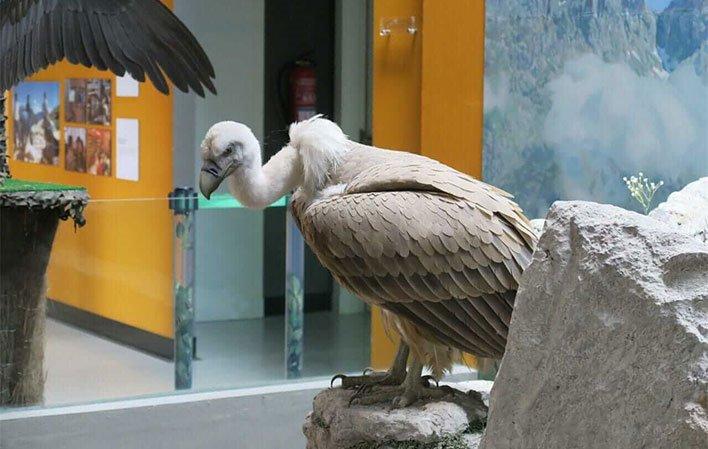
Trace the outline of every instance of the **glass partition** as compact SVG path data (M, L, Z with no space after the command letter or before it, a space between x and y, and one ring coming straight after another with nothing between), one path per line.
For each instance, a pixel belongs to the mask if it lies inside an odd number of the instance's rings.
M19 406L54 406L193 391L240 388L331 376L335 372L358 371L369 364L369 311L364 308L355 311L339 310L337 297L331 297L328 309L309 312L306 303L311 300L304 277L304 243L292 222L282 229L287 275L281 279L285 313L265 313L263 269L270 262L264 258L263 212L247 210L225 194L209 201L193 198L103 199L90 200L84 211L86 226L78 228L72 220L60 221L46 271L46 307L40 302L31 310L4 297L0 327L3 385L7 389L19 382L31 383L38 394L20 403L2 403L7 408ZM284 212L288 198L283 198L270 207ZM26 312L21 320L7 311L12 309ZM33 343L27 347L9 345L9 341ZM26 224L28 233L45 224ZM2 264L13 263L5 257Z

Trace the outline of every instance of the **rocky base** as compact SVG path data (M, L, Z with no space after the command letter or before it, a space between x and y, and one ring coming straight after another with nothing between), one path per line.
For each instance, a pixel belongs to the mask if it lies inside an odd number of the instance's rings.
M354 390L344 390L340 388L324 390L315 397L313 411L308 414L303 429L308 441L306 449L477 449L487 414L486 400L492 383L485 380L447 384L463 393L451 395L444 400L422 401L409 408L394 409L387 403L365 406L348 404Z
M673 225L612 206L585 202L556 202L552 207L530 265L525 271L516 299L506 350L491 396L488 422L480 449L542 448L547 449L682 449L705 448L708 440L708 332L708 245Z

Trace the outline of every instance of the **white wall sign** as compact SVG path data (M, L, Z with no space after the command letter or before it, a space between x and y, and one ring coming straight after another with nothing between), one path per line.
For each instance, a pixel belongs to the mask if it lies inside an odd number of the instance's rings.
M139 121L135 119L116 118L116 137L117 141L116 152L116 178L133 181L139 181Z
M139 97L139 82L133 78L130 74L126 73L123 77L116 77L116 96L121 97Z

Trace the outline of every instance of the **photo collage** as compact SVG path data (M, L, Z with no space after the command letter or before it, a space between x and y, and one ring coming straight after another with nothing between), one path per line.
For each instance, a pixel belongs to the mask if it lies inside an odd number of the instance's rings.
M67 79L65 86L64 125L65 169L69 171L104 176L112 176L112 83L110 79ZM14 159L26 162L58 166L60 162L60 82L22 82L14 90Z

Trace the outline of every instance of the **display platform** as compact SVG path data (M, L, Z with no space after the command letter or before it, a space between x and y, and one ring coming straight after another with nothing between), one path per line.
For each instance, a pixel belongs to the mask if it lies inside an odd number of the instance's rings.
M83 211L88 202L88 194L84 188L63 185L8 179L0 187L0 406L8 405L15 406L38 404L42 402L45 382L43 344L46 311L46 286L45 275L59 221L71 218L77 226L84 226Z

